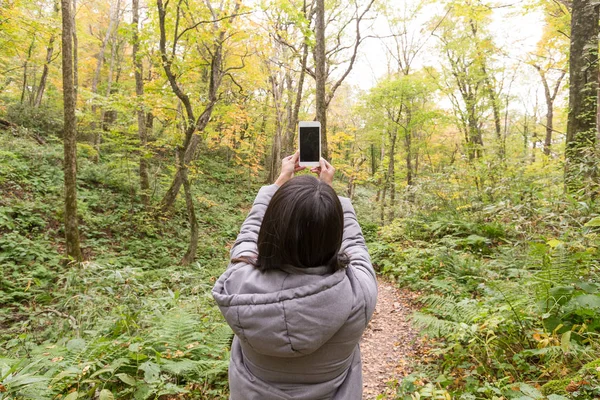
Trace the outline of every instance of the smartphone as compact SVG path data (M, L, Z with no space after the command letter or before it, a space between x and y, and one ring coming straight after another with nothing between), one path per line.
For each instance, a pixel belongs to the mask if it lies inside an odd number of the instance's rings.
M321 124L317 121L300 121L298 126L299 156L299 165L302 166L312 167L320 165L321 151Z

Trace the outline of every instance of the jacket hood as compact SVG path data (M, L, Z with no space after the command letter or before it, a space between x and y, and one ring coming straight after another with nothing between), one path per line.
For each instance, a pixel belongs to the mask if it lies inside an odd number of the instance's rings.
M295 357L310 354L318 349L334 335L346 322L352 310L352 287L344 269L331 273L326 273L326 267L303 269L288 267L282 270L262 272L249 264L241 263L231 266L217 281L212 292L213 296L226 320L240 340L257 352L265 355L281 357Z

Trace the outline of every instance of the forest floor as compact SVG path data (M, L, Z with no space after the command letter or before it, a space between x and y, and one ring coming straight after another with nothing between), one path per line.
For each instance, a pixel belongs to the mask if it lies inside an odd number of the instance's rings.
M363 336L361 343L361 351L363 366L363 399L395 399L395 387L404 377L413 372L412 368L423 352L422 342L410 321L410 315L418 308L415 301L419 294L410 291L401 289L395 284L379 276L378 281L378 300L375 312Z

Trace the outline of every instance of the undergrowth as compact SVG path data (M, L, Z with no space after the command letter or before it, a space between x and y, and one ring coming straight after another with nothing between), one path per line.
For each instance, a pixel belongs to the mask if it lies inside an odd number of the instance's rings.
M80 229L86 262L80 265L63 264L64 245L62 219L62 144L51 136L43 146L26 139L0 133L0 321L0 399L151 399L174 395L184 398L227 399L226 377L231 333L214 304L210 292L215 280L227 265L227 245L234 239L255 191L235 183L237 178L217 154L201 157L195 168L205 173L193 175L195 199L201 234L196 262L189 266L177 265L187 247L189 229L183 204L178 203L173 213L163 216L151 208L145 210L137 193L136 157L123 153L103 154L98 163L93 162L94 153L83 145L78 156L78 201ZM170 177L169 170L157 171L151 202L157 204Z
M600 230L599 205L575 200L552 189L561 184L556 180L549 189L536 188L536 183L523 178L506 185L504 194L465 196L465 191L454 190L461 195L448 195L432 190L424 191L420 202L407 204L402 216L380 230L378 238L370 245L372 257L380 272L391 277L400 285L421 292L422 309L413 315L413 323L433 345L433 349L412 374L397 387L398 398L522 399L594 399L600 397ZM444 181L445 191L452 192L453 186Z

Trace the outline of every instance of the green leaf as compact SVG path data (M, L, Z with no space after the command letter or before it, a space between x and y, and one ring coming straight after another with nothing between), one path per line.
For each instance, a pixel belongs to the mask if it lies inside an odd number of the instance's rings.
M568 398L563 396L554 394L551 394L547 396L547 399L550 400L569 400Z
M596 217L587 222L584 226L587 227L600 227L600 216L599 216L597 217Z
M124 373L118 373L120 374L116 374L116 377L126 384L131 386L135 386L136 382L135 378L134 378L128 374Z
M188 392L187 390L176 385L171 383L167 383L164 388L159 391L158 394L160 396L171 394L185 393L189 393Z
M160 371L160 367L156 364L150 361L148 361L140 365L139 369L144 371L144 380L149 383L155 382L158 381Z
M111 391L107 389L103 389L100 393L99 398L99 400L114 400L114 396Z
M140 343L131 343L129 346L128 350L131 352L138 352L140 349Z
M137 400L144 400L148 398L153 392L153 391L150 386L144 383L143 383L139 385L138 385L134 394L134 398Z
M534 399L539 399L544 398L542 394L539 390L532 386L525 383L521 383L520 385L520 389L522 393Z
M82 351L85 347L86 343L84 339L73 339L68 342L67 341L66 347L69 352L78 352Z
M566 353L569 351L570 345L571 332L570 330L563 333L561 339L561 347L564 353Z
M564 304L568 298L570 298L574 291L574 287L570 286L557 286L559 287L554 287L550 289L550 293L560 304Z
M51 384L54 384L64 378L67 377L77 376L79 372L79 369L71 368L68 369L61 372L52 379Z
M71 393L64 398L64 400L75 400L79 397L79 393L76 391Z
M105 373L110 372L110 373L114 372L113 368L103 368L96 371L92 374L91 373L90 378L93 378L103 373Z
M589 294L592 294L597 293L600 291L598 287L598 284L585 282L579 282L575 284L578 288Z
M557 239L552 239L548 241L547 240L547 245L554 249L555 248L559 246L564 244L565 243Z
M600 309L600 296L592 294L588 294L584 295L578 296L571 300L571 303L575 303L579 305L584 308L596 309Z

